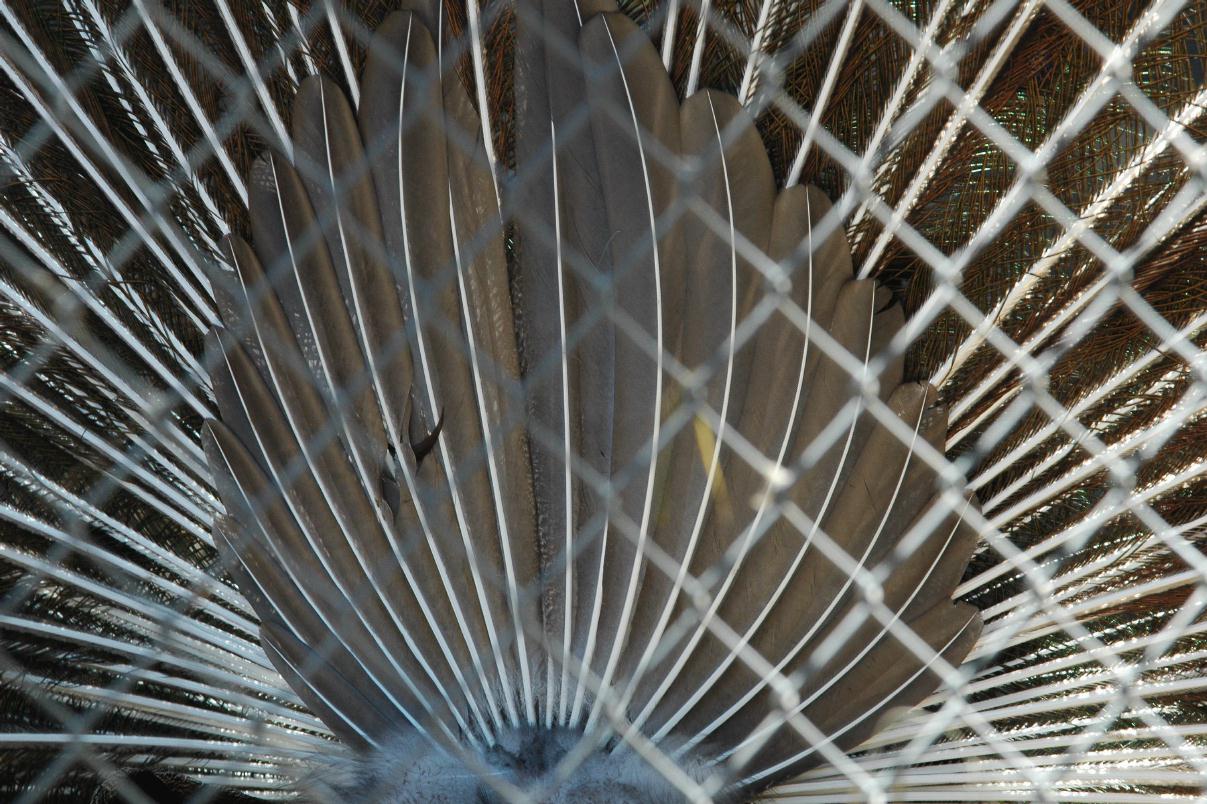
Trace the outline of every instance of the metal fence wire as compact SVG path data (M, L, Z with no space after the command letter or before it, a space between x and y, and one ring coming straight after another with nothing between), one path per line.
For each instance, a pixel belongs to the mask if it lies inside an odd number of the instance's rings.
M1154 0L176 0L11 0L0 4L0 791L3 801L231 802L255 799L404 802L1091 801L1201 800L1206 793L1207 417L1207 149L1203 148L1207 3Z

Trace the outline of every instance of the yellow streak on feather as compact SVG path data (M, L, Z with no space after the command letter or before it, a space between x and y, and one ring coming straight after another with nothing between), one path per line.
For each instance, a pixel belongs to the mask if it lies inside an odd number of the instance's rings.
M693 428L696 442L703 465L707 471L716 449L716 436L714 430L700 415L693 417ZM718 464L712 486L712 493L717 512L724 523L732 522L732 509L726 484L718 455Z

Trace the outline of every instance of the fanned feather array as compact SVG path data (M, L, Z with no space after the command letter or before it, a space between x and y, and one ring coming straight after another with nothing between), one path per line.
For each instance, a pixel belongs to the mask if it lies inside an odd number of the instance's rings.
M261 614L264 648L315 713L372 765L420 736L518 784L561 786L569 797L611 790L637 739L664 751L722 796L755 790L818 759L818 750L786 726L798 714L843 749L861 742L888 710L917 700L936 685L927 656L857 610L854 578L817 541L884 576L887 608L933 652L957 664L980 633L977 612L948 601L974 543L951 520L904 551L897 547L935 495L934 472L849 392L854 378L876 380L888 415L933 449L946 433L946 417L926 385L902 384L901 362L885 352L903 317L871 280L855 280L841 234L815 253L809 234L829 206L818 192L796 187L776 198L771 168L752 121L734 97L705 91L680 104L652 44L626 17L598 14L581 29L579 71L592 111L577 131L522 82L524 116L550 121L528 182L546 181L544 214L528 216L516 273L533 276L512 313L500 213L471 105L416 14L401 13L385 19L369 46L358 116L338 87L321 78L306 79L291 110L294 165L270 156L254 165L249 194L255 250L236 237L227 241L232 274L212 276L224 327L210 352L220 420L207 423L206 450L227 515L215 526L220 551ZM562 154L577 138L594 150L577 178L600 191L608 241L593 259L561 237ZM742 337L767 272L804 258L792 295L832 340L821 347L780 314ZM576 472L584 421L599 422L600 482ZM803 699L775 723L776 700L765 688L804 673ZM592 282L606 287L605 315L567 315L566 298L583 299ZM381 770L367 783L391 797L416 795L413 776ZM579 774L565 757L575 742L610 744L621 741ZM434 762L425 784L486 786L464 770ZM827 637L849 618L867 620L841 650L819 650ZM525 378L518 371L514 320L556 322L524 335ZM644 801L674 788L652 769L635 787ZM572 330L610 347L585 366ZM836 421L844 426L798 470L792 463ZM501 768L495 750L520 738L545 747L522 749ZM527 443L559 443L561 456L544 451L534 479ZM532 379L533 435L524 424L524 380ZM611 379L593 395L584 389L583 369ZM737 249L740 242L769 261L758 268ZM766 480L779 472L796 476L776 490ZM779 513L785 500L808 528Z

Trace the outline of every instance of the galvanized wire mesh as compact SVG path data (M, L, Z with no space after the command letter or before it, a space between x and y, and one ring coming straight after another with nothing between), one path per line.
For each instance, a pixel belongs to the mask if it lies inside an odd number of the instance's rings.
M1155 2L1124 8L1122 33L1096 28L1097 8L1060 1L926 6L897 2L753 3L736 7L677 1L626 8L657 38L682 94L699 88L706 51L729 54L731 86L774 144L778 183L820 182L834 203L810 237L846 231L859 278L910 273L908 322L875 361L848 354L787 292L800 266L774 260L733 232L722 212L687 194L663 213L668 221L697 214L757 272L764 289L724 348L740 352L774 316L788 320L852 378L849 405L804 451L769 456L738 434L700 392L726 368L726 350L699 367L681 365L649 321L636 320L613 302L590 311L653 360L678 397L630 468L602 478L582 456L569 456L574 481L605 499L652 476L652 467L679 433L697 433L703 452L724 449L764 475L770 492L752 503L756 523L709 572L683 577L680 565L644 537L648 525L613 509L606 527L645 550L645 571L679 579L694 607L671 625L650 664L673 660L685 637L701 626L763 680L780 710L720 765L737 778L763 745L792 729L826 761L767 795L800 800L1138 800L1198 795L1204 772L1197 642L1207 566L1197 542L1207 514L1196 509L1203 454L1195 428L1204 409L1203 304L1194 282L1207 176L1198 130L1202 90L1173 105L1133 71L1137 55L1198 20L1196 3ZM223 260L217 236L246 226L228 213L247 192L246 158L231 143L289 147L285 91L310 72L330 73L356 101L359 65L378 13L328 4L205 8L215 29L199 29L189 9L137 2L125 7L68 1L5 8L0 53L9 112L0 147L9 192L0 203L0 304L12 330L0 336L5 427L0 452L5 579L0 624L21 645L0 652L0 679L41 711L0 728L0 762L33 769L9 795L28 802L95 776L121 799L157 800L140 760L156 755L156 768L216 782L187 791L191 801L213 800L224 786L278 796L307 755L331 751L329 731L268 665L235 646L223 667L220 643L231 630L255 646L255 614L219 589L222 566L196 564L219 506L198 446L197 419L213 415L210 360L178 333L214 324L210 265ZM802 673L786 672L715 615L713 603L745 550L782 521L849 578L861 599L818 655L817 666L868 620L917 653L939 680L939 691L851 756L802 714ZM882 603L880 575L845 550L784 492L864 415L881 424L934 470L942 503L904 539L902 558L954 512L980 535L977 557L957 593L981 606L987 627L966 663L953 667ZM968 76L964 60L986 47L1003 59L1028 59L1037 14L1077 36L1098 62L1039 141L1024 136L1010 115L982 107L997 72L992 55ZM518 6L473 2L448 18L446 48L480 115L493 179L501 193L526 181L508 150L515 122L499 111ZM860 39L870 23L910 55L862 151L824 122L844 64L879 53ZM939 166L970 136L982 141L983 192L970 239L936 242L934 222L918 216ZM928 447L879 397L878 374L897 357L946 393L952 421L945 452ZM565 670L641 755L691 800L710 800L723 777L685 774L668 748L627 729L623 693L571 660ZM1071 394L1050 375L1122 315L1146 334L1118 364ZM550 360L512 382L503 367L482 363L479 379L524 410L525 390L562 370ZM1047 171L1090 131L1096 136L1080 162L1098 192L1071 195ZM96 45L70 52L71 71L44 44L38 15L50 15ZM1024 219L1038 221L1012 272L985 269L1004 233ZM30 665L37 639L72 644L93 633L75 668ZM124 734L122 711L133 707L209 735L206 740L150 730ZM481 659L549 635L518 621L499 624ZM823 71L808 104L790 90L796 66L825 46ZM551 450L564 449L564 436L517 413L504 423ZM1182 256L1164 271L1187 285L1155 300L1145 279L1166 252ZM892 172L934 118L944 121L900 187ZM41 456L40 437L107 469L89 473ZM75 596L121 597L119 608L64 612L58 601ZM494 229L464 240L470 252L526 214L505 204ZM1181 43L1164 54L1202 80L1199 52ZM481 585L535 598L508 576L483 575ZM470 353L459 320L428 322ZM1124 611L1160 619L1151 630L1104 618ZM84 224L98 202L110 226L103 241ZM167 72L147 76L138 48L152 50ZM699 169L657 149L650 156L676 171ZM70 160L58 183L46 181L46 160ZM597 282L588 261L568 256L566 269ZM332 622L332 644L313 647L318 668L345 626ZM475 474L492 459L486 449L458 469ZM991 276L992 293L964 285L972 274ZM173 566L173 575L147 570L139 554ZM383 245L354 228L342 234L380 251ZM223 93L220 104L192 93L194 85ZM142 159L132 159L129 136L143 134ZM234 677L250 678L257 691L237 691ZM604 538L600 521L576 538ZM520 790L501 789L504 800L528 800ZM336 421L314 443L340 437ZM255 17L256 42L238 20ZM74 197L73 181L99 188ZM1125 233L1119 215L1143 224ZM129 337L95 337L98 326ZM1057 304L1036 302L1057 287ZM443 282L464 281L452 265Z

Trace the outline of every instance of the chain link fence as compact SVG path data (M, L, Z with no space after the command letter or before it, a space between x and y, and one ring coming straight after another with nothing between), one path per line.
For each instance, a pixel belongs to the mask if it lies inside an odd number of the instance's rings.
M0 667L6 800L216 800L388 796L403 777L421 799L459 801L450 766L502 801L532 801L580 778L657 801L627 764L593 771L600 751L634 758L687 801L742 795L801 801L1145 801L1203 795L1203 647L1204 292L1203 3L686 1L621 4L642 40L609 23L616 62L608 66L579 26L603 5L413 3L398 49L373 38L392 7L277 3L158 4L57 0L0 7L0 315ZM921 619L912 605L932 593L966 603L963 625ZM621 143L593 172L578 160L588 138ZM376 56L401 96L391 101L370 78ZM441 744L453 765L427 760L412 732ZM399 295L396 331L372 292ZM801 223L777 241L778 223L799 202ZM686 99L710 88L710 112Z

